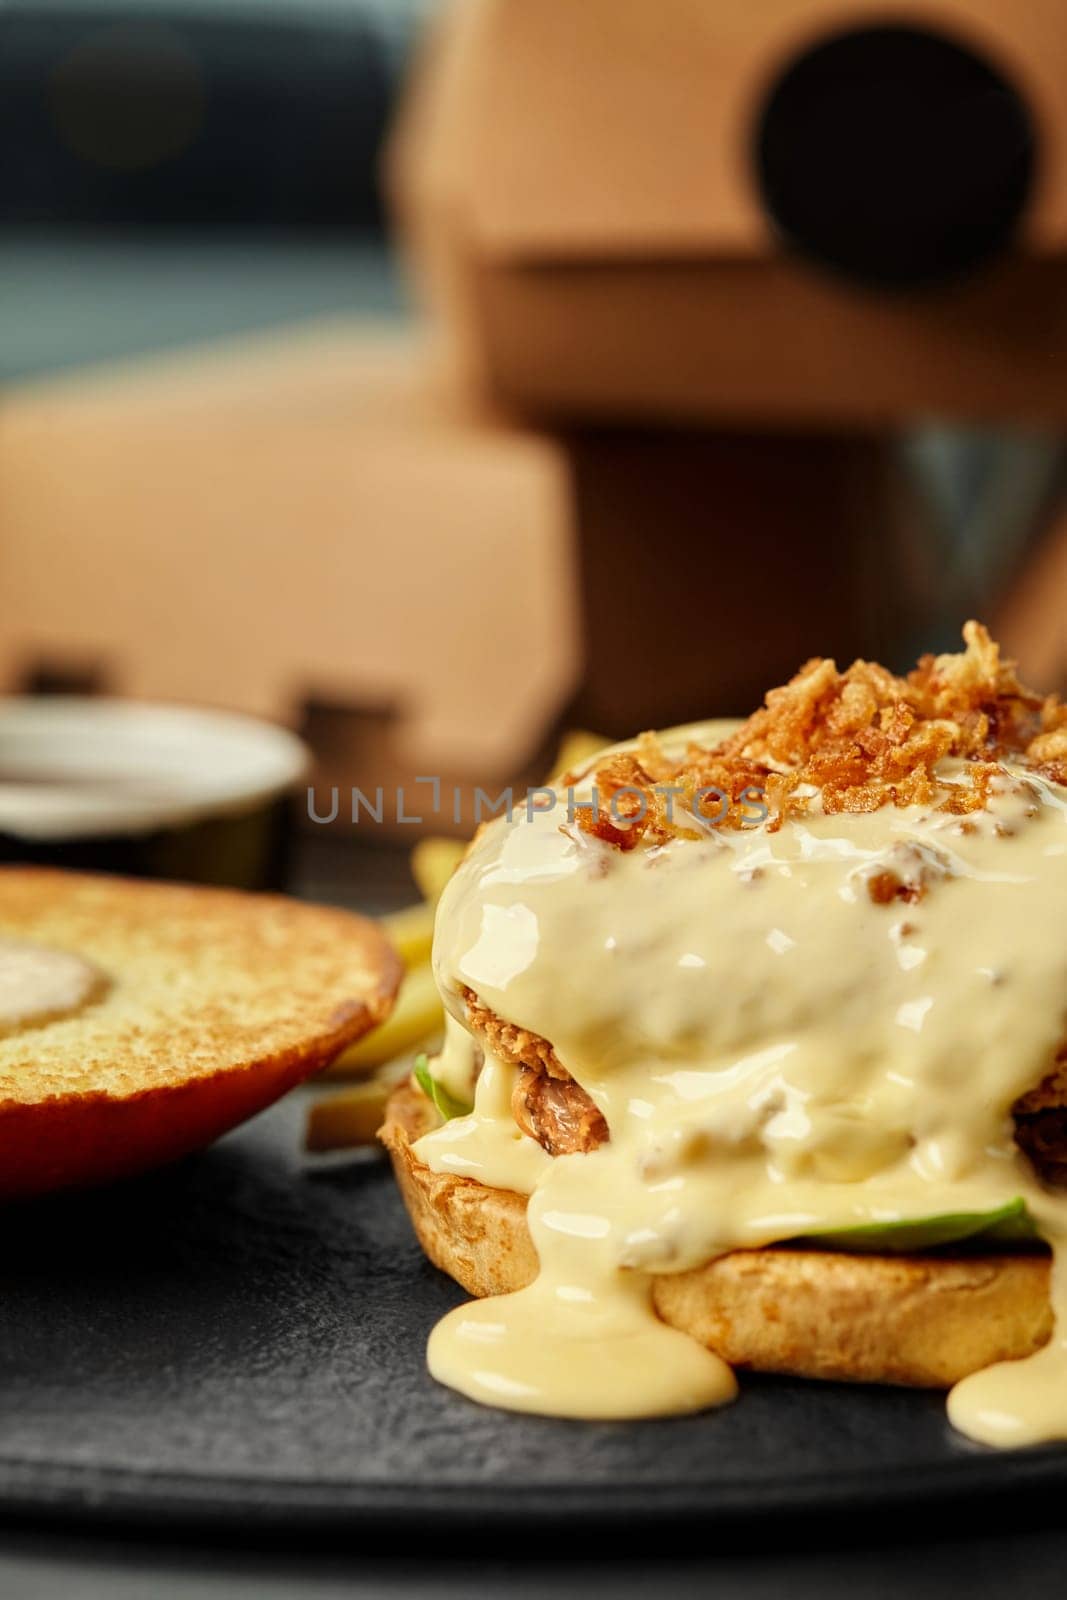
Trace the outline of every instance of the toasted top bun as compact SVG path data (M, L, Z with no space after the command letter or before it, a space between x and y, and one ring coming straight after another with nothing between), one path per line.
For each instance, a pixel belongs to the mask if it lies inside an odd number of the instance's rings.
M75 953L101 969L104 981L77 1013L0 1036L0 1198L99 1181L145 1168L193 1150L267 1105L388 1014L401 976L399 958L372 923L340 911L272 897L33 869L1 868L0 873L0 941L20 941Z
M654 1305L663 1320L713 1349L735 1367L829 1379L944 1387L997 1360L1025 1357L1047 1341L1052 1331L1048 1257L1030 1254L887 1257L783 1248L736 1251L692 1271L653 1277ZM521 1289L536 1276L539 1262L525 1220L526 1197L453 1175L435 1173L417 1160L411 1144L438 1123L437 1112L410 1082L393 1092L381 1132L419 1240L430 1259L476 1297Z

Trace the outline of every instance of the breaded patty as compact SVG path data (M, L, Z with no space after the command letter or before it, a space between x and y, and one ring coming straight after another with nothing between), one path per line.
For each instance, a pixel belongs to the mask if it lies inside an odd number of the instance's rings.
M552 1045L542 1037L502 1019L485 1006L470 988L462 990L470 1025L482 1045L494 1055L519 1069L512 1097L512 1112L519 1127L554 1155L593 1150L610 1137L606 1122L596 1105L561 1063Z
M593 1151L610 1137L605 1118L585 1090L573 1079L548 1040L495 1016L469 988L462 991L471 1028L487 1050L519 1069L512 1097L512 1112L519 1127L539 1142L548 1153L556 1155ZM1013 1108L1016 1141L1046 1183L1067 1188L1067 1044L1065 1040L1052 1070L1037 1087L1018 1099Z
M1016 1142L1029 1158L1044 1181L1055 1187L1067 1187L1067 1040L1058 1052L1053 1069L1036 1088L1018 1099L1013 1107Z

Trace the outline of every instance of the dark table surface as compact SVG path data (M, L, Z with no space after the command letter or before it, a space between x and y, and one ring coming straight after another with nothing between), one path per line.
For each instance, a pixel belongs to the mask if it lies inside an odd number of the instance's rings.
M673 1540L619 1557L606 1550L566 1548L548 1556L516 1540L510 1552L450 1550L341 1551L240 1549L194 1543L8 1531L0 1547L0 1593L24 1600L70 1592L83 1600L119 1600L149 1594L161 1600L190 1596L311 1596L440 1597L504 1594L522 1600L537 1596L634 1598L648 1595L652 1584L669 1596L709 1595L739 1600L901 1600L988 1599L1062 1593L1067 1533L1053 1529L976 1527L951 1538L919 1537L920 1530L887 1529L858 1541L843 1528L840 1543L806 1547L784 1540L771 1525L746 1549L679 1551Z

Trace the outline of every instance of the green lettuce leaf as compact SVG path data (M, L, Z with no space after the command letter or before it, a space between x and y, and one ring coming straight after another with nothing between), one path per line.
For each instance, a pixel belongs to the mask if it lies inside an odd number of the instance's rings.
M1034 1239L1037 1235L1023 1199L1018 1197L993 1211L945 1214L917 1220L864 1225L806 1235L795 1242L815 1247L874 1253L894 1252L909 1253L968 1240L984 1239L991 1242L1006 1243Z
M461 1116L469 1115L473 1109L473 1105L462 1102L456 1098L431 1075L427 1056L421 1053L416 1059L414 1065L414 1075L420 1087L446 1121Z

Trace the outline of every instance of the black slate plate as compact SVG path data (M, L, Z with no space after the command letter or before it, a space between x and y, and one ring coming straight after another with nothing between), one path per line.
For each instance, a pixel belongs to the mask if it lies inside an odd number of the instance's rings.
M519 1514L528 1534L539 1522L644 1524L690 1518L723 1528L748 1517L965 1501L1067 1491L1067 1450L998 1454L970 1446L950 1433L939 1395L749 1378L735 1407L698 1417L637 1424L579 1424L510 1415L480 1408L431 1383L422 1364L426 1333L460 1292L422 1260L384 1165L369 1160L310 1174L297 1155L302 1102L296 1097L177 1169L99 1194L58 1199L6 1211L0 1248L0 1513L167 1523L184 1520L238 1531L324 1527L351 1533L405 1524L414 1539L463 1524L502 1525Z

